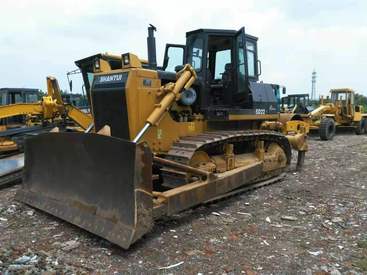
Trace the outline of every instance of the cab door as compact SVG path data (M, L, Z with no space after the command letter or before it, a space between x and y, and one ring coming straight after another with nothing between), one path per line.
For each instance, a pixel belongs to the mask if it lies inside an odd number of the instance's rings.
M235 52L234 50L235 56L234 61L235 67L233 71L234 75L234 78L236 82L236 88L234 92L233 98L234 102L239 101L237 100L244 101L248 102L248 88L247 79L248 71L247 64L246 45L246 41L245 30L243 26L235 35Z

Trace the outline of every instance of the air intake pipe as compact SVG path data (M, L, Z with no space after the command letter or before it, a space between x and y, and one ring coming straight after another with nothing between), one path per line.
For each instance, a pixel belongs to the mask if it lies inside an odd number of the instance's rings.
M156 44L154 35L154 31L158 30L156 28L156 27L151 24L150 24L148 28L147 46L148 52L148 60L149 66L151 69L155 69L157 68L156 53Z

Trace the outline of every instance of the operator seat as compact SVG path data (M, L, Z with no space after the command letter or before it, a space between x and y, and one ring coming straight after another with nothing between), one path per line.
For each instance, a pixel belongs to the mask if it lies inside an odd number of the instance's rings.
M222 75L222 79L223 87L226 88L230 87L232 83L232 63L229 63L225 64L225 69Z
M230 105L232 104L232 91L231 91L233 88L233 79L232 72L233 70L232 65L231 63L227 63L226 65L225 63L225 69L222 75L223 95L223 97L225 104Z

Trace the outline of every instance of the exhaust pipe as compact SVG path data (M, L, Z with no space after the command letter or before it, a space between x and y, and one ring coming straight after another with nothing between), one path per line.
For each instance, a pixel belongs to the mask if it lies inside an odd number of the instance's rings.
M156 27L151 24L149 24L148 31L147 43L148 55L148 60L149 66L150 68L155 69L157 68L156 53L156 44L154 35L154 31L158 30L156 28Z

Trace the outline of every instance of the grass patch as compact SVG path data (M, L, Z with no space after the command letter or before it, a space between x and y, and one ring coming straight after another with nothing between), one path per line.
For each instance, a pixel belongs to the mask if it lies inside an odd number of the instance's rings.
M367 258L363 258L353 263L354 266L357 267L363 271L367 271Z
M358 241L358 243L357 243L359 248L367 248L367 239L362 240Z

